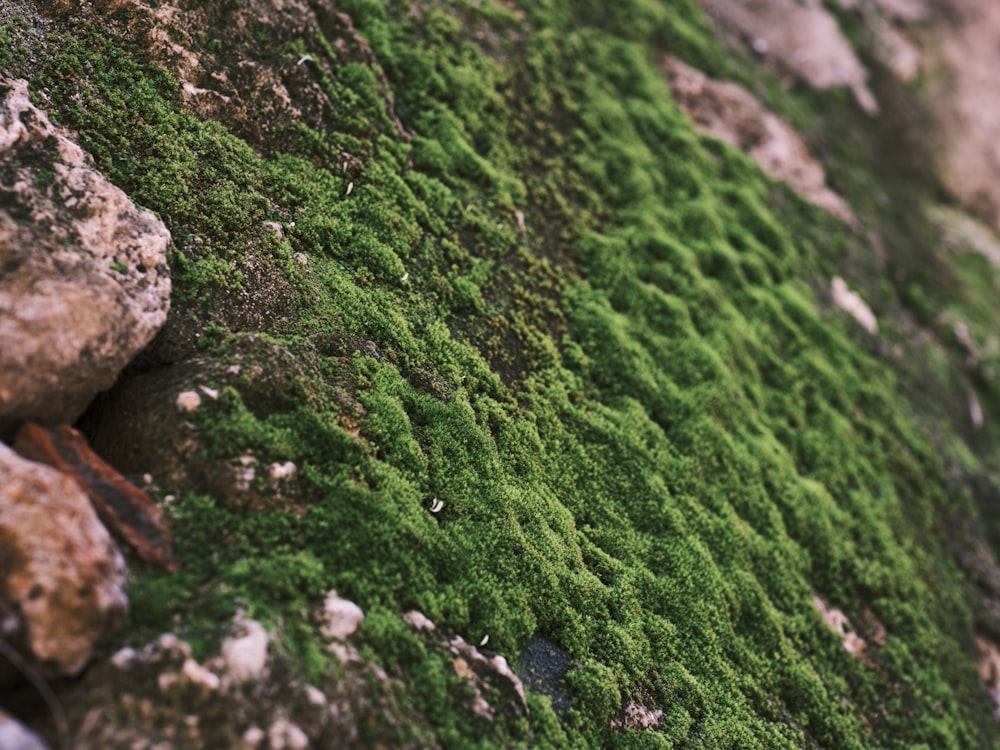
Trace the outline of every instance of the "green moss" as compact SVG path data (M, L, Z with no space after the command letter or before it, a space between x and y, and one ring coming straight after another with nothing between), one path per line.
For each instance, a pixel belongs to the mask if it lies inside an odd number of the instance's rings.
M35 81L108 176L171 225L176 300L218 357L233 352L247 330L234 299L256 293L246 274L252 251L288 286L292 315L260 325L287 359L259 356L262 373L278 369L288 377L239 380L196 414L205 453L222 460L294 461L299 469L299 512L248 512L201 493L182 493L170 510L184 574L136 573L133 624L141 634L165 621L205 643L237 601L265 621L286 623L289 648L311 676L328 669L307 614L332 587L369 613L358 637L362 650L406 685L400 700L425 718L442 746L467 747L477 732L463 706L468 696L448 661L400 624L402 611L419 608L445 633L488 642L513 663L522 644L536 631L559 644L581 665L567 676L574 707L562 716L533 694L529 719L501 719L480 746L716 748L995 746L995 731L978 719L976 675L963 646L972 620L941 546L940 518L953 508L943 469L889 373L819 309L809 283L853 242L840 226L769 183L745 157L697 135L673 103L656 58L664 47L716 72L729 65L693 2L533 3L517 11L504 4L455 2L425 8L419 21L395 3L342 2L379 61L410 142L398 136L374 65L340 61L335 43L320 32L294 43L325 96L325 129L295 124L282 151L256 152L221 124L200 122L182 109L176 83L115 34L81 26L51 42L57 50ZM870 664L850 659L812 606L814 590L857 620L867 608L887 627L889 643ZM608 722L632 701L666 712L656 730L611 732ZM261 240L264 220L280 222L285 239ZM348 176L340 165L343 148L360 158Z

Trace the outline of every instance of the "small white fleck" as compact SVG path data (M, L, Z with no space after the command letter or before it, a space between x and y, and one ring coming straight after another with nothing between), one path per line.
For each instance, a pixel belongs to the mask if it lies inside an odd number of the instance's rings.
M353 190L354 186L354 182L350 182L348 186L346 191L346 195L350 195Z
M219 390L215 389L202 385L199 388L205 395L214 400L217 400L219 395Z
M123 670L129 667L138 657L137 653L132 647L124 647L114 654L111 659L112 665L119 670Z
M145 473L142 478L145 485L151 485L153 481L153 476L149 473Z
M444 502L440 500L435 499L430 509L430 512L435 514L441 511L444 506Z
M299 66L308 61L314 61L314 58L310 55L307 54L302 56L297 62L296 65Z
M480 646L484 646L488 643L489 639L489 635L487 633L482 639L479 644Z
M405 272L402 276L400 280L403 282L405 282L408 280L409 276L408 272Z

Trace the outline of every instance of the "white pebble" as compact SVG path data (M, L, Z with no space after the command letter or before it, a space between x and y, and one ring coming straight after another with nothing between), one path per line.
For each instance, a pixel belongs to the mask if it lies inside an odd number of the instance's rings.
M260 727L254 726L250 726L243 734L241 740L241 750L256 750L264 740L266 736L264 731Z
M132 647L124 647L115 653L111 658L111 663L116 669L123 670L131 666L138 656L137 652Z
M434 623L422 613L417 610L410 610L403 615L404 621L416 630L434 631L436 627Z
M309 745L309 738L302 729L285 718L280 717L269 727L268 736L270 750L306 750Z
M323 624L320 632L328 639L344 640L353 634L364 617L363 611L354 603L339 597L335 591L331 590L327 595L324 605L323 614Z
M845 281L840 277L834 277L831 283L832 295L834 304L847 312L867 331L873 335L879 331L876 317L872 311L858 294L849 290Z
M289 461L282 463L274 463L270 465L269 470L270 478L275 481L287 478L293 476L297 471L296 463Z
M305 690L307 699L310 704L318 706L326 706L328 702L326 695L319 689L311 685L306 685Z
M242 635L226 638L222 643L221 652L225 673L226 685L238 685L243 683L260 681L265 673L269 638L267 632L261 624L254 620L246 620L239 624L243 631Z
M221 681L217 675L201 665L193 659L188 658L185 662L182 669L182 674L186 677L193 683L201 686L211 691L217 690L220 687Z
M201 405L201 396L195 391L186 391L181 393L176 398L175 403L177 410L183 413L192 411Z

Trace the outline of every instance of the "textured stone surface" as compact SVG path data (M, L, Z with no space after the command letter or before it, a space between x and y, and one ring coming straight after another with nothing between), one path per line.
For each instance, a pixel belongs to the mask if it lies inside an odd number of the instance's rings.
M27 419L51 423L74 421L97 392L109 388L124 365L149 342L166 320L171 285L165 257L170 233L151 212L138 209L123 192L109 183L92 167L88 155L30 102L27 82L0 79L0 342L0 433Z
M355 604L338 596L336 592L331 590L327 595L322 612L322 624L320 630L324 637L341 641L345 640L353 634L364 617L363 611Z
M141 559L174 570L176 566L172 559L171 537L161 510L144 492L130 483L100 457L92 451L81 433L68 425L62 425L56 428L45 428L33 423L27 423L16 433L15 448L22 456L51 466L73 478L84 491L104 524L128 544Z
M762 0L752 3L735 0L705 0L704 4L711 14L746 40L756 52L786 72L818 89L844 87L852 92L859 106L868 113L876 113L879 105L867 85L868 73L840 29L836 20L820 0Z
M0 747L4 750L49 750L49 746L45 743L33 732L29 730L15 719L0 710Z
M996 75L1000 62L1000 6L996 3L949 0L952 22L935 24L930 35L928 54L933 72L927 88L938 127L939 159L943 178L947 187L962 204L974 210L995 227L1000 227L1000 149L997 138L1000 127L1000 87Z
M73 479L51 468L20 457L5 445L0 444L0 598L11 615L3 623L3 637L22 647L45 676L74 675L87 663L97 642L122 621L127 608L125 569L121 555L84 494Z
M843 198L827 187L825 171L821 165L810 153L803 139L789 124L765 108L761 102L739 85L729 82L713 80L676 58L665 56L663 65L679 105L692 119L701 132L724 141L748 153L770 177L787 183L804 198L850 224L856 224L856 219L850 207Z
M267 675L267 666L269 635L260 622L253 620L241 620L236 623L236 633L224 640L221 646L221 663L223 674L223 684L230 686L259 682Z

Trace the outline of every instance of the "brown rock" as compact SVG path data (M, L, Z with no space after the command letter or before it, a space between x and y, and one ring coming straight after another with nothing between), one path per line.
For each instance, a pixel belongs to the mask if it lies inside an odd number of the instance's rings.
M1000 64L1000 5L992 2L966 2L951 0L947 4L952 21L934 24L928 35L925 54L930 60L928 67L933 73L928 82L927 91L937 126L938 159L945 184L958 201L997 228L1000 224L1000 149L997 138L1000 127L1000 86L996 73Z
M867 85L868 73L839 28L837 21L820 0L758 0L750 4L744 0L704 0L704 5L722 24L744 38L756 52L785 72L818 89L841 87L849 89L862 109L870 114L878 112L878 103Z
M487 719L493 719L493 709L483 696L494 690L498 691L509 706L513 707L516 712L528 713L528 707L523 685L504 657L498 654L489 657L474 646L465 642L461 636L455 636L444 645L454 658L453 665L457 674L464 679L473 690L473 699L470 707L475 714Z
M144 492L127 481L113 468L92 451L81 433L67 425L51 428L46 428L28 422L18 431L14 448L24 457L49 465L72 477L87 495L102 521L108 528L129 544L144 561L161 565L171 570L178 569L172 558L171 536L160 509Z
M75 675L87 663L98 640L119 625L127 610L126 575L123 559L76 481L52 468L22 458L0 443L0 604L7 614L0 626L4 638L21 647L43 676Z
M169 305L170 283L165 253L170 240L169 232L151 212L137 209L123 192L106 181L92 166L86 153L29 101L27 82L0 80L0 270L0 389L0 432L8 431L21 421L72 422L98 392L111 386L120 370L150 340L165 321Z
M827 187L824 169L810 153L803 139L789 124L765 108L763 104L746 90L735 83L714 80L675 58L665 55L663 64L678 104L691 118L700 132L722 140L748 153L770 177L787 183L804 198L853 226L857 221L850 207L843 198Z

